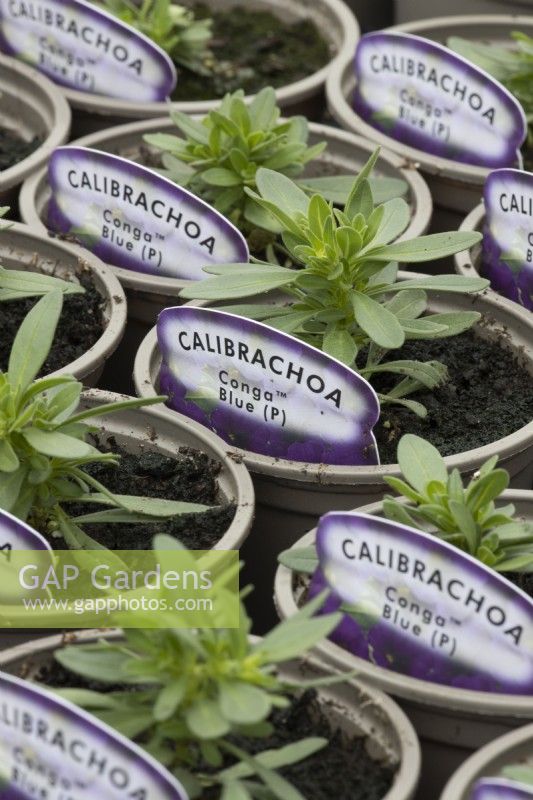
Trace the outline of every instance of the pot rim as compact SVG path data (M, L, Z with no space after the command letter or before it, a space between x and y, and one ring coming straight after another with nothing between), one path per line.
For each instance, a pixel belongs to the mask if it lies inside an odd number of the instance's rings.
M382 482L385 475L402 477L398 463L367 467L338 465L312 464L271 457L237 449L252 473L297 482L311 481L320 485L334 485L371 484ZM524 451L533 444L533 420L521 428L494 442L446 457L445 462L449 470L458 467L461 472L472 472L497 451L501 458ZM134 368L134 380L136 391L140 396L153 396L156 392L151 379L151 365L159 360L156 325L143 339L135 357ZM533 334L533 315L521 306L506 300L490 290L485 290L475 297L484 307L480 310L485 314L490 313L499 323L503 318L506 328L512 328L513 322L528 326ZM399 272L405 278L421 277L419 273ZM192 301L191 305L209 305L201 301ZM441 296L451 296L452 293L441 292ZM528 359L533 365L533 352Z
M93 95L71 89L63 89L64 95L74 109L82 109L99 116L112 115L135 118L149 118L164 114L169 108L190 113L206 113L218 105L221 100L187 101L172 102L168 101L141 104L117 98L109 98L103 95ZM316 93L325 82L330 67L343 53L349 51L353 43L359 39L360 35L359 25L355 16L347 5L341 0L320 0L321 6L327 9L337 18L339 29L343 34L343 39L337 53L319 70L298 81L282 86L276 90L277 101L283 106L311 96ZM262 5L269 5L268 0L259 0ZM248 95L245 99L250 100L254 95Z
M397 241L416 237L423 234L429 226L431 218L433 205L430 191L424 179L411 165L405 164L402 158L389 150L381 149L380 160L399 171L402 179L406 181L415 205L409 225ZM191 280L146 274L108 264L108 266L120 280L124 287L149 294L163 294L177 297L182 289L195 282ZM146 120L120 125L90 134L70 142L68 146L92 147L96 149L107 140L122 136L135 135L159 130L169 126L170 116ZM36 199L46 178L47 168L44 167L27 178L21 188L19 203L21 215L25 222L37 230L46 231L47 229L37 211ZM328 140L328 146L333 148L337 142L362 148L370 154L375 148L371 141L351 132L337 129L326 125L310 122L309 127L310 133ZM80 250L87 252L81 245Z
M345 128L361 134L394 151L429 174L459 184L475 185L481 187L492 168L460 163L453 160L430 154L423 150L410 146L390 137L368 124L353 110L344 91L345 81L350 85L350 96L356 82L353 67L354 50L333 63L326 82L326 96L328 109L336 121ZM494 25L498 29L511 22L518 27L525 26L533 29L533 16L502 14L472 14L474 15L444 16L434 17L401 24L386 28L384 32L397 32L412 33L423 36L428 31L438 29L442 26L457 25L464 36L466 26L475 30L480 26Z
M529 724L498 737L471 755L453 774L446 784L439 800L469 800L470 795L465 792L470 789L473 782L486 775L485 771L490 768L490 763L495 759L499 759L507 752L530 742L533 751L533 724Z
M61 90L49 79L43 74L38 72L19 60L12 58L0 53L0 72L11 73L11 79L14 83L19 76L32 83L35 87L35 91L45 96L51 108L53 115L53 122L43 142L31 153L23 159L7 169L0 171L0 191L8 190L19 184L45 162L56 147L67 141L70 132L71 122L71 109Z
M89 251L84 251L73 245L55 238L51 238L22 223L10 222L3 236L9 237L14 236L21 241L20 248L27 251L34 250L36 256L44 243L47 248L55 248L58 252L58 260L65 254L68 261L73 261L90 270L96 287L105 302L104 315L108 316L107 323L95 344L76 359L50 374L54 376L61 375L74 375L78 380L87 377L100 366L116 349L124 333L127 317L127 305L124 291L120 283L109 267Z
M390 695L451 714L455 711L472 717L493 715L497 717L533 717L533 695L517 695L482 692L434 683L387 670L354 655L333 642L325 640L314 648L314 652L326 662L344 670L356 669L362 680L368 681ZM276 571L274 586L274 599L279 616L283 619L294 615L298 608L292 588L293 571L280 564ZM509 502L533 502L533 490L511 490L502 493L501 498ZM316 527L298 539L290 549L312 545L317 531ZM354 509L358 512L371 514L382 509L382 502L377 502ZM453 794L453 800L458 800L458 796Z
M421 766L421 753L419 740L411 722L394 700L379 690L351 675L347 680L319 689L325 696L325 702L333 701L337 706L354 707L354 702L340 695L335 697L336 686L353 688L361 696L359 706L364 714L365 707L374 707L385 714L395 731L399 753L399 762L394 781L390 789L380 800L412 800L419 778ZM25 660L36 654L40 654L56 648L65 643L63 635L55 635L43 637L8 648L0 652L0 667L5 671L5 666L16 660ZM92 641L103 636L117 639L121 634L120 629L94 630L87 629L69 634L75 641ZM332 665L324 664L312 654L308 654L302 658L288 661L288 665L301 664L303 668L309 666L319 672L325 673L338 672ZM369 730L364 732L365 738L372 739L373 731L369 724Z
M239 459L220 437L194 421L181 415L171 414L164 404L157 404L149 407L134 409L126 409L109 417L105 416L101 418L104 426L109 423L112 428L114 418L120 420L122 415L147 418L149 423L157 432L159 423L177 430L178 434L184 429L194 434L194 439L198 442L192 446L220 462L233 484L234 498L227 498L228 501L234 500L236 509L234 517L228 529L212 549L217 550L226 550L239 549L251 530L255 508L255 492L250 474L242 459ZM101 405L121 399L128 396L100 389L89 389L82 393L82 403L87 406Z
M480 275L474 265L476 250L479 252L479 244L474 247L454 255L454 262L456 272L464 276L474 277ZM482 231L482 227L485 215L485 207L483 201L480 204L474 207L464 219L459 227L459 231ZM502 300L507 299L502 297Z

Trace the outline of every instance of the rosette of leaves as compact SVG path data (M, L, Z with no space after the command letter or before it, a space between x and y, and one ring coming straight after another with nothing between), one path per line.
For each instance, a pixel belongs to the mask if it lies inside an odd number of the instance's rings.
M68 646L56 651L55 658L65 668L93 686L101 684L101 691L84 688L57 689L59 695L83 707L127 737L135 740L177 776L192 800L211 787L220 787L223 800L306 800L277 770L307 758L327 745L327 739L310 737L276 749L262 749L257 744L247 752L246 745L268 737L275 730L269 718L274 710L288 707L294 695L306 689L337 682L345 675L293 683L278 676L277 667L284 661L299 658L335 628L342 616L338 613L312 617L325 599L322 594L300 610L294 617L279 624L262 639L254 641L250 638L251 622L241 604L239 628L213 629L199 625L192 631L176 627L163 630L124 630L124 641L102 640L95 644ZM158 551L160 542L168 537L158 536L154 542L154 550Z
M508 46L471 41L460 37L450 37L447 42L448 46L453 50L486 71L505 86L516 98L523 108L528 124L528 145L533 145L533 132L532 128L533 118L533 38L521 32L513 32Z
M84 293L85 289L80 285L72 281L67 281L45 274L21 270L8 270L0 265L0 302L12 300L17 300L34 297L40 297L51 291L59 290L64 294ZM9 207L0 207L0 220L9 211ZM9 227L9 223L0 227L0 232Z
M226 95L219 107L198 121L179 111L173 111L170 115L183 137L165 133L145 134L144 141L161 151L164 173L177 184L188 188L223 213L248 236L256 232L250 243L253 248L255 240L260 247L268 238L258 236L258 230L279 233L282 229L275 217L257 203L247 190L257 190L256 175L259 168L269 168L296 179L305 192L318 191L328 200L341 204L345 202L352 186L353 175L313 178L299 178L307 164L317 158L326 147L325 141L308 146L309 130L307 119L299 115L282 121L274 89L268 86L257 94L250 104L245 104L243 90ZM407 186L403 180L380 178L371 181L373 191L382 201L405 193Z
M0 371L0 508L10 512L44 534L52 537L62 535L69 548L93 549L101 547L80 527L84 523L100 523L157 522L185 513L194 513L206 510L206 506L176 501L113 494L83 468L99 462L119 464L119 457L111 452L101 452L90 443L90 434L98 430L87 423L93 418L158 402L166 398L158 397L147 400L133 399L119 401L82 411L77 411L83 386L70 375L36 378L48 356L62 308L63 294L56 290L44 295L27 314L18 331L11 349L7 372ZM107 507L101 510L71 518L67 508L73 502Z
M182 297L217 301L250 297L281 288L292 302L277 306L245 303L227 306L224 310L257 320L297 337L343 362L369 380L382 373L396 374L400 379L389 392L379 394L380 404L401 404L421 416L426 416L426 407L409 397L421 387L434 388L447 379L447 368L438 361L423 362L390 358L390 352L399 349L407 340L445 338L468 330L481 316L477 311L427 314L427 289L463 293L479 292L489 284L485 279L447 275L418 277L403 281L397 280L398 262L419 263L447 256L472 246L480 240L482 234L463 232L440 233L389 244L405 229L409 215L408 204L400 197L378 205L374 202L369 177L378 155L376 151L355 180L344 208L339 210L317 193L310 197L286 176L263 168L256 173L257 193L246 189L257 204L276 218L282 227L282 240L286 253L296 264L296 270L254 259L249 263L234 263L208 266L204 270L213 275L182 290Z
M444 460L437 449L424 439L411 434L403 436L398 445L398 460L403 478L385 477L387 484L406 499L406 504L390 496L385 497L383 504L384 513L388 518L429 532L469 554L497 572L533 572L533 524L516 519L513 504L497 507L495 502L509 484L509 476L506 470L497 467L498 456L488 459L465 487L459 471L455 468L449 474Z
M212 37L212 18L196 19L193 11L170 0L143 0L139 3L128 0L103 0L103 6L119 19L144 34L165 51L174 62L200 74L210 74L209 66L212 60L209 44Z

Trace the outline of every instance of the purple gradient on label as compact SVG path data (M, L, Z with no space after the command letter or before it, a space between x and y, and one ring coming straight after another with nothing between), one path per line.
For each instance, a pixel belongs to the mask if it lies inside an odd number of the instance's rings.
M531 800L533 797L533 786L529 787L503 778L483 778L476 783L471 796L471 800Z
M354 110L366 122L395 140L425 152L462 163L490 167L512 166L517 163L517 154L527 134L527 124L523 110L511 93L484 71L442 45L412 34L396 32L368 33L359 40L355 56L355 68L357 83L353 101ZM407 74L409 58L414 63L413 75ZM390 68L383 69L385 58ZM478 97L482 104L478 109Z
M47 550L52 553L52 548L43 536L28 525L9 513L0 509L0 546L8 542L11 546L13 550Z
M327 587L332 590L321 612L336 611L344 602L357 609L357 616L346 614L330 638L349 652L380 667L423 680L459 688L487 692L525 695L533 693L533 601L523 592L479 562L438 538L409 527L380 518L354 512L335 512L324 515L319 522L316 542L320 566L311 580L310 596L314 596Z
M206 277L202 267L212 264L249 261L249 253L246 241L240 231L221 214L189 191L150 169L120 157L84 147L64 146L55 149L49 162L48 175L52 193L48 208L48 225L53 231L76 236L92 252L110 264L138 272L185 280L199 280Z
M234 446L252 452L301 462L355 465L374 465L379 463L373 430L380 412L376 394L368 382L352 370L313 347L264 324L210 308L179 307L166 309L159 316L157 326L158 339L162 360L159 382L159 391L170 396L167 405L206 426ZM245 346L251 361L258 348L264 356L265 368L257 361L253 365L238 357ZM236 356L226 355L226 340L234 345ZM193 349L196 333L204 347ZM208 346L216 351L220 344L224 354L207 351Z
M175 66L167 53L146 36L108 12L84 0L0 0L0 51L17 57L38 69L59 85L88 93L138 102L164 102L175 88L177 77Z
M486 180L484 190L484 202L486 211L483 232L482 261L481 274L490 280L492 288L499 293L533 311L533 174L511 169L501 169L490 173Z
M148 800L188 800L188 796L179 781L145 751L85 711L33 683L2 673L0 677L0 703L2 710L0 717L0 744L2 748L2 766L14 766L14 756L10 749L18 745L24 748L26 756L32 756L52 772L57 772L62 779L71 783L72 796L79 800L94 800L98 797L107 800L126 800L134 796L144 797ZM45 736L35 735L37 719L45 720L48 731L56 729L63 731L64 748L50 743ZM104 757L107 769L100 771L94 766L84 765L82 754L92 749L100 754L100 762ZM16 786L0 791L1 800L16 800L26 797L24 789ZM15 711L21 716L24 711L32 717L31 730L21 728L14 718ZM47 786L47 776L40 771L30 772L30 778L42 787ZM71 795L67 791L62 795L59 781L53 794L49 787L46 797L52 800ZM85 743L76 745L74 756L67 745L74 740Z

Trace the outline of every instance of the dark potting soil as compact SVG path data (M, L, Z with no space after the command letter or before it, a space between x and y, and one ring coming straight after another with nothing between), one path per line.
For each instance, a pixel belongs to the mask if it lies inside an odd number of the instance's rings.
M391 359L439 360L449 368L449 381L439 388L415 393L410 397L426 405L428 416L423 420L405 408L385 406L375 430L382 464L396 463L397 444L403 433L414 433L428 440L445 456L461 452L491 443L518 430L533 419L533 377L520 365L515 357L496 343L485 340L470 331L454 337L433 341L410 341L391 355ZM382 376L372 382L377 391L384 392L397 382Z
M329 46L311 21L301 21L286 24L273 14L238 6L228 10L215 11L202 3L190 3L198 18L212 17L213 21L213 36L210 47L216 60L216 65L211 76L199 75L178 64L178 84L172 96L172 100L206 100L223 97L227 93L243 88L246 94L255 93L268 84L275 88L292 83L314 73L327 64L330 58Z
M81 356L95 344L102 334L104 328L103 309L104 301L88 275L81 275L79 279L86 291L82 294L66 295L63 302L63 308L52 347L40 374L45 375L65 366ZM2 333L0 337L0 370L4 372L7 368L11 346L20 325L39 298L31 298L0 303L0 329Z
M338 800L381 800L390 788L394 779L395 769L372 759L366 750L364 737L351 738L334 727L325 714L314 690L309 690L294 698L288 709L275 709L270 718L275 731L266 738L231 737L231 741L252 755L271 749L277 749L311 736L328 739L328 745L314 755L297 764L279 770L282 775L302 793L306 800L330 800L332 795ZM131 687L121 685L113 686L80 678L54 661L40 668L34 679L50 687L59 688L81 688L97 691L122 691ZM201 800L220 800L220 788L215 787L202 793ZM234 762L228 758L223 767L229 766Z
M12 131L0 128L0 171L8 169L21 161L37 149L42 142L38 137L34 137L31 141L26 141Z
M90 536L109 549L150 550L155 533L165 533L178 539L189 549L211 549L229 528L235 513L235 507L230 504L215 506L220 502L217 477L222 466L200 451L185 447L179 449L179 457L174 458L152 451L135 454L127 453L111 439L106 447L99 446L101 450L112 450L121 456L119 467L98 463L84 469L113 493L192 502L215 507L205 512L185 515L171 520L156 523L118 524L84 524L83 528ZM96 506L70 504L69 512L72 516L95 511ZM54 548L67 547L62 540L54 538Z

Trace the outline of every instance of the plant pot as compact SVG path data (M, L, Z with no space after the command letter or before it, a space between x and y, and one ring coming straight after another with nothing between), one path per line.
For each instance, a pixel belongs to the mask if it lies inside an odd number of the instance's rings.
M179 304L179 293L191 281L151 275L111 266L126 291L128 302L128 323L123 342L106 371L106 387L114 390L132 392L131 365L141 341L155 323L159 312L170 305ZM424 233L429 225L432 211L431 195L424 181L414 168L402 167L402 160L390 152L382 151L378 162L377 175L400 178L408 183L408 200L412 209L411 223L401 238L413 238ZM177 130L169 117L124 125L79 139L76 145L88 147L124 157L137 158L144 133L163 132L173 133ZM360 169L374 148L371 142L337 129L312 123L310 127L310 143L326 140L329 149L317 160L317 164L333 164L344 173ZM46 230L45 222L50 193L46 170L42 169L24 184L21 194L20 205L24 220L36 230Z
M434 16L461 14L465 9L465 3L460 0L453 0L444 6L439 0L394 0L394 17L395 23L406 23ZM533 6L532 0L481 0L469 0L468 11L474 14L496 14L500 13L517 14L529 14Z
M125 409L101 418L95 417L94 421L101 441L111 438L124 450L129 453L154 452L176 458L180 447L188 447L202 452L221 465L221 472L216 476L221 503L232 503L235 507L235 514L230 525L213 549L229 550L239 549L250 531L254 514L254 489L249 473L243 462L232 458L225 443L216 435L186 417L171 412L162 405L135 409ZM119 400L124 396L92 388L82 394L80 409L91 408ZM41 629L33 629L6 631L0 628L0 649L36 636L42 637L48 631Z
M372 758L391 764L399 764L393 786L381 800L411 800L414 795L420 768L420 750L416 735L408 719L390 698L350 677L350 679L318 690L324 712L333 725L354 738L364 736L367 740L367 749ZM64 644L60 636L52 636L41 640L9 649L0 654L0 666L6 673L17 674L23 669L26 677L28 664L35 670L51 661L53 652ZM332 672L314 659L288 661L281 666L280 672L292 681L324 676ZM88 630L74 634L68 644L85 643L101 638L119 638L120 631L105 633Z
M407 163L415 162L429 183L435 206L439 209L455 212L458 226L463 215L479 203L485 179L491 170L484 167L464 164L440 157L406 145L377 130L364 121L352 108L352 98L356 82L353 65L354 49L350 54L334 63L329 74L326 87L328 108L335 119L343 127L367 137L402 156ZM528 34L533 34L533 17L500 15L475 15L435 18L397 26L388 30L407 32L445 45L449 36L458 35L467 38L504 43L513 31L520 30Z
M533 696L521 696L485 693L432 683L386 670L351 654L329 640L325 640L313 650L323 662L341 670L354 670L364 680L393 696L410 718L421 740L423 754L422 775L418 798L422 800L435 797L453 771L475 750L500 735L533 720ZM292 572L281 565L277 571L275 581L275 601L281 619L292 616L297 609L299 591ZM502 502L514 502L518 513L533 521L533 491L508 490L501 495ZM300 539L295 547L308 546L314 542L317 532L313 530ZM369 514L380 515L381 502L358 509ZM459 794L449 795L449 800L459 800Z
M104 302L102 314L105 327L99 339L82 355L52 374L70 374L88 386L95 386L101 374L106 361L117 347L122 337L126 322L126 299L119 281L107 266L91 253L57 239L51 238L23 224L14 223L0 232L0 264L9 269L24 269L49 273L65 279L73 275L89 274L97 291L101 295Z
M13 166L0 171L0 205L11 205L11 216L15 217L18 192L18 188L25 178L45 163L53 149L67 141L71 122L71 112L68 104L59 88L45 77L19 61L0 54L0 127L10 130L30 142L37 136L41 141L40 145L31 153Z
M249 0L244 5L248 8L271 12L283 20L294 22L305 19L311 19L332 50L332 60L320 70L303 79L279 88L276 92L279 105L291 113L302 113L312 118L319 118L323 110L324 84L331 64L343 54L352 52L359 37L359 26L353 14L342 0L314 0L313 4L305 0ZM75 112L73 119L73 136L77 137L126 122L151 119L165 115L169 107L167 102L139 103L85 93L70 89L61 89ZM173 107L188 113L206 113L217 106L221 100L174 102ZM207 5L218 11L242 4L242 0L207 0Z
M254 526L253 554L248 559L249 578L259 590L255 593L267 598L276 567L277 554L293 544L298 536L315 525L321 515L332 510L346 510L380 500L389 489L384 480L384 476L400 476L399 466L394 464L371 467L332 466L325 464L310 464L269 457L243 451L243 458L252 475L256 492L257 510ZM480 295L458 295L442 292L429 292L429 310L433 312L449 312L453 310L476 310L481 313L483 322L476 327L480 337L492 339L503 337L500 343L516 354L529 372L533 374L533 315L516 305L503 300L493 293L487 291ZM501 466L510 471L512 487L530 489L533 482L533 422L496 442L445 458L448 469L457 467L463 475L471 475L492 455L499 453ZM137 393L142 396L156 395L161 361L155 327L143 341L135 359L134 377ZM256 616L264 630L275 614L263 600ZM400 273L404 278L414 273ZM203 305L197 300L194 305Z
M453 775L447 783L439 800L470 800L472 788L477 781L482 778L500 777L501 770L505 767L519 763L531 766L533 754L533 723L507 733L491 742L469 757Z

